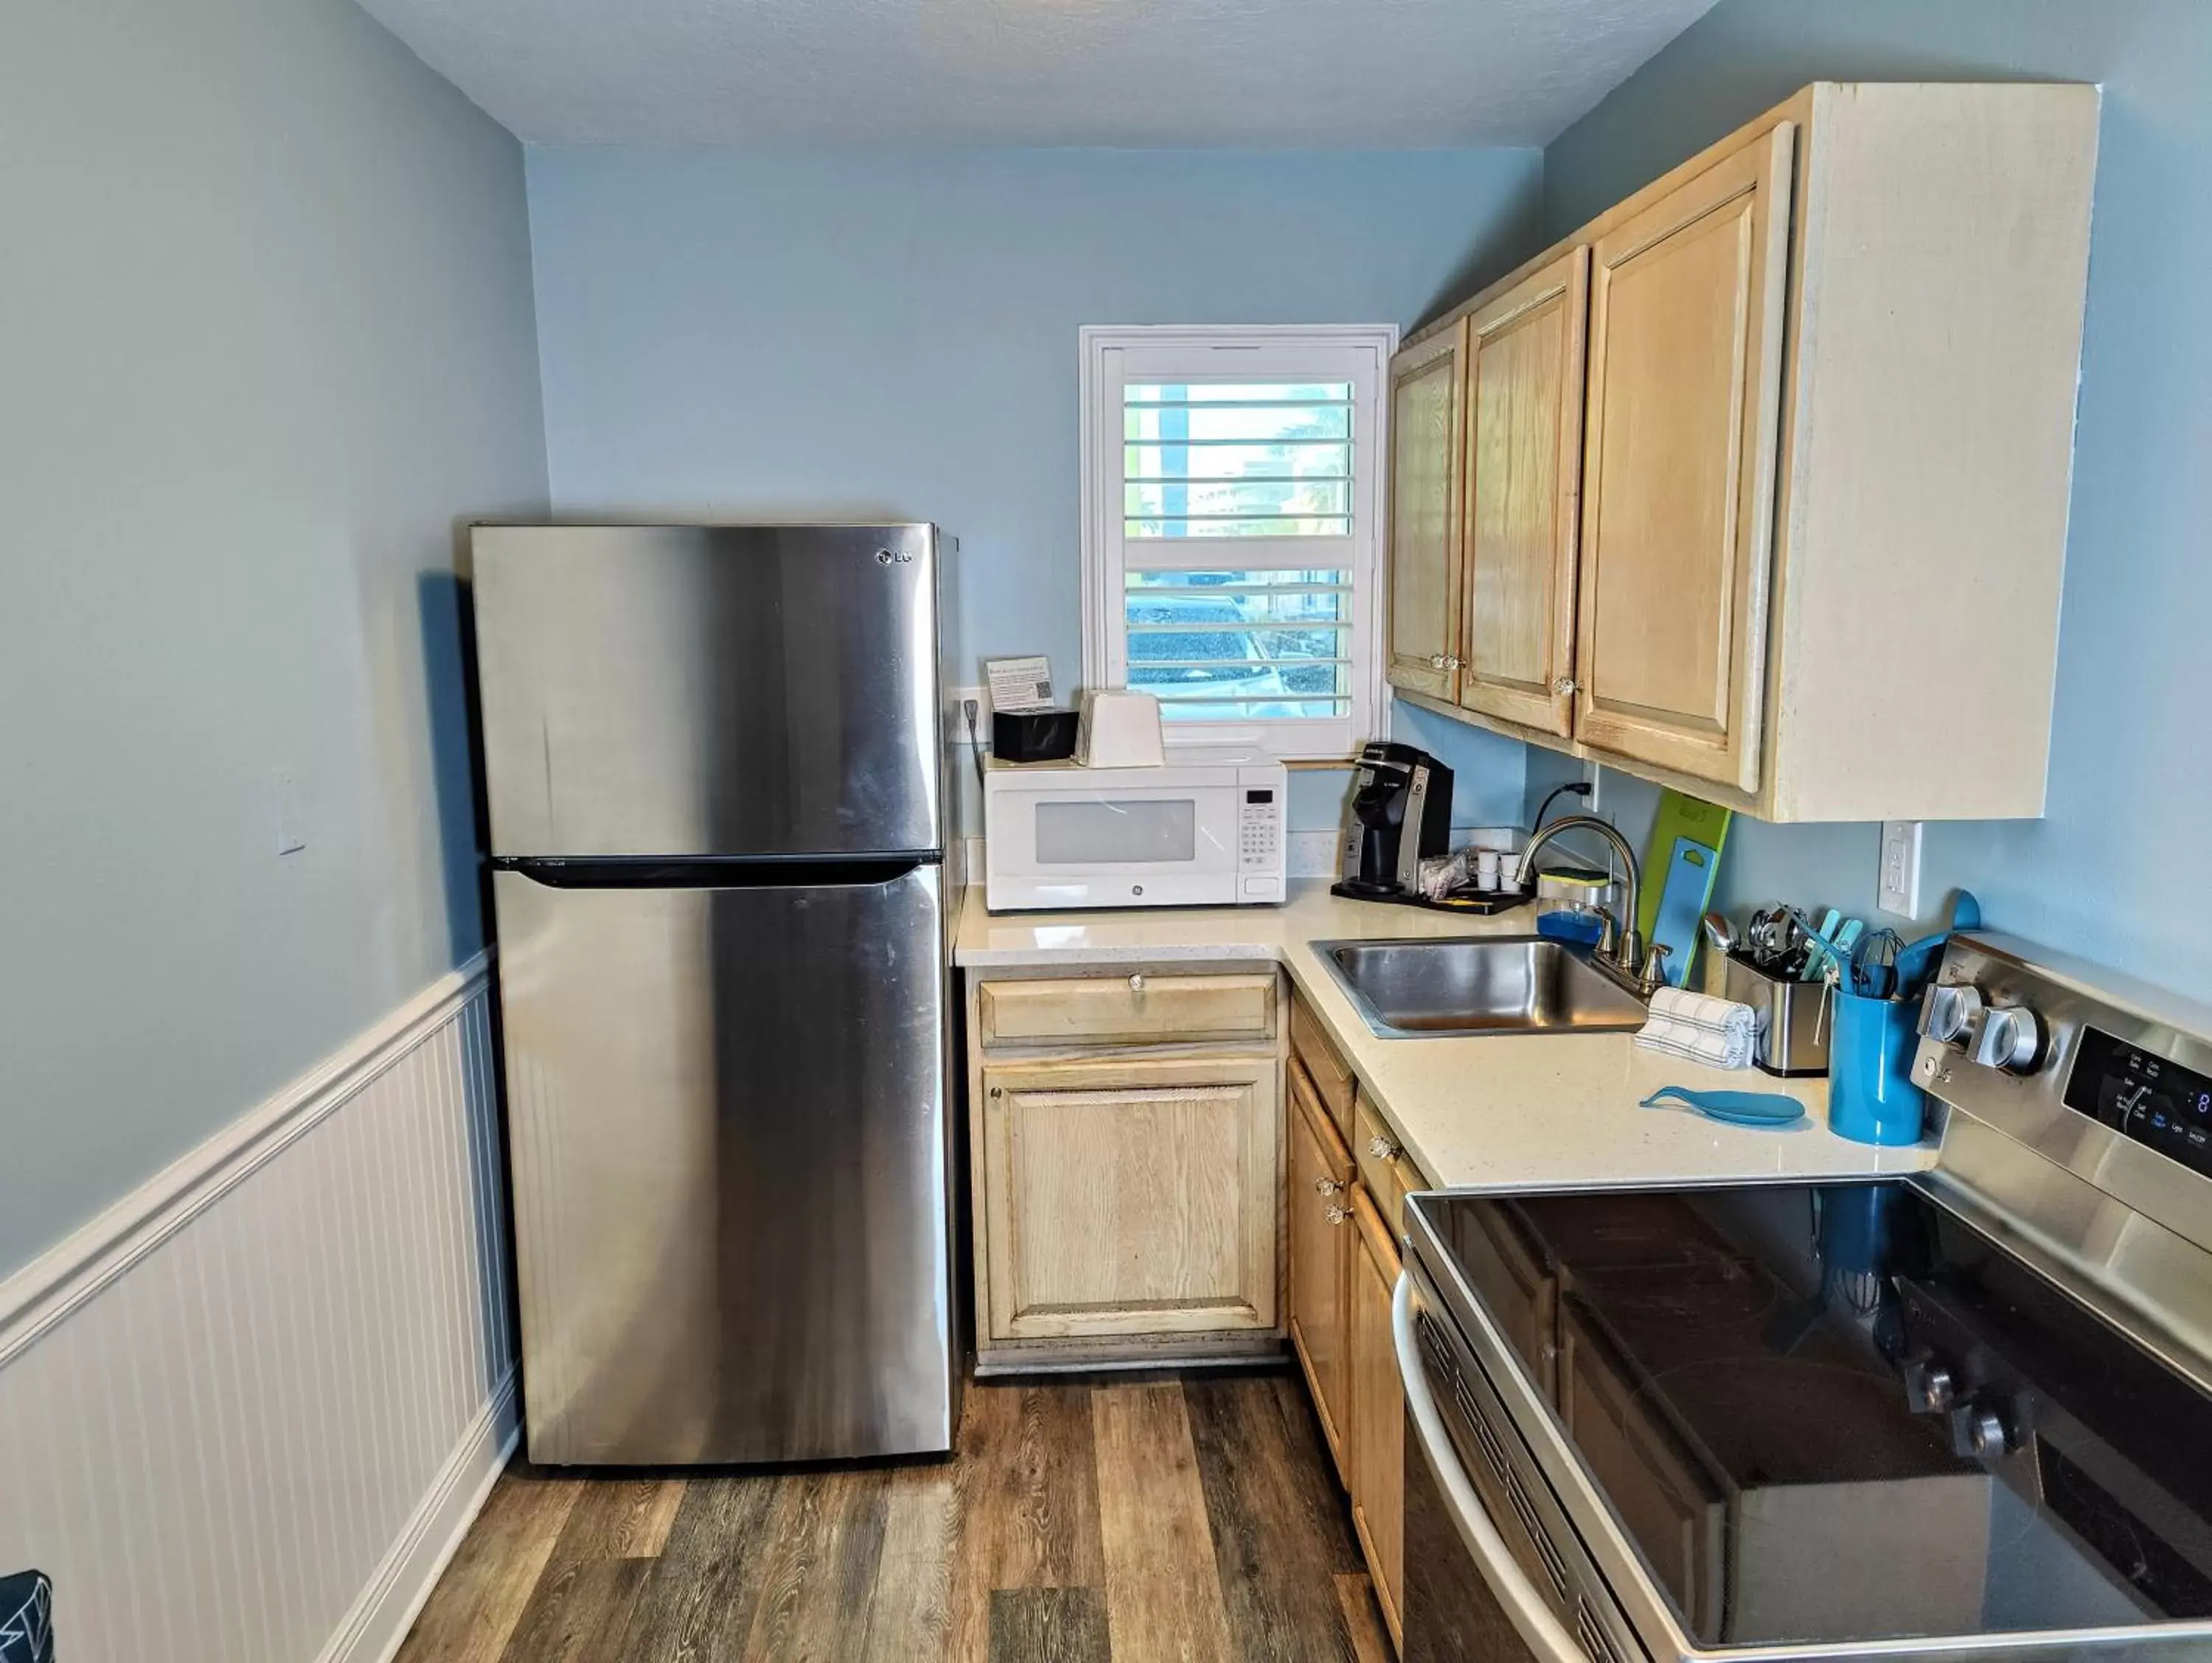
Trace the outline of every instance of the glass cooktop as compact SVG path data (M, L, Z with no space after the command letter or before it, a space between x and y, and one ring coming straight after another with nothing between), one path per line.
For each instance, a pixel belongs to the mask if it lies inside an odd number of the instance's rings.
M2212 1611L2212 1399L1919 1192L1895 1182L1497 1198L1425 1198L1419 1204L1692 1639L1704 1647L2134 1625Z

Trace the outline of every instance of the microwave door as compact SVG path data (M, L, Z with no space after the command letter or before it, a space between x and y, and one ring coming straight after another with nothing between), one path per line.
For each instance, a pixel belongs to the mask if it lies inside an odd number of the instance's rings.
M987 832L987 903L993 910L1045 910L1096 907L1232 904L1237 896L1237 792L1223 786L1003 791L990 799Z

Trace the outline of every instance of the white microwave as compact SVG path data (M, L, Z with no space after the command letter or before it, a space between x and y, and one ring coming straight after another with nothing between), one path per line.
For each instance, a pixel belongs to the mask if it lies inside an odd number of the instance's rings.
M1195 747L1170 751L1163 767L1092 769L1067 762L1028 764L990 763L984 779L985 900L991 912L1116 907L1278 904L1285 899L1286 771L1281 762L1241 752Z

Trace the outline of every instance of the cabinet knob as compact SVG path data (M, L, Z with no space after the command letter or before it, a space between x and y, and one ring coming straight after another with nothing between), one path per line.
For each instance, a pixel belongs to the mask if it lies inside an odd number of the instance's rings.
M1003 1097L1003 1088L994 1086L990 1088L988 1095L994 1099Z
M1394 1162L1398 1159L1402 1151L1382 1136L1371 1137L1369 1147L1370 1155L1379 1161Z
M1342 1225L1350 1216L1349 1211L1332 1203L1325 1210L1328 1221L1333 1225Z
M1429 661L1431 668L1441 670L1449 667L1451 662L1446 654L1438 653L1431 655Z
M1326 1175L1315 1180L1315 1188L1316 1193L1325 1197L1340 1192L1345 1187L1341 1182Z
M1464 666L1464 661L1459 657L1455 655L1448 657L1447 668L1455 671L1462 670Z
M1133 992L1140 993L1144 991L1146 984L1143 973L1133 973L1128 978L1128 986Z
M1570 696L1578 690L1578 683L1572 677L1561 676L1553 683L1552 690L1555 696L1563 697Z

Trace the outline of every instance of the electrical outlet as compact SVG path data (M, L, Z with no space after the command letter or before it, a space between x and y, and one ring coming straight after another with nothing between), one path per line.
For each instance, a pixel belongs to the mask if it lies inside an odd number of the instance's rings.
M948 728L953 745L965 747L970 743L966 709L967 701L973 701L975 705L975 742L978 748L989 744L991 707L987 687L953 687L946 689Z
M1881 824L1878 905L1886 913L1907 918L1917 918L1920 907L1921 862L1923 822L1885 822Z
M1583 779L1590 789L1583 798L1582 808L1577 811L1595 816L1601 812L1601 768L1600 764L1594 760L1585 759L1583 762Z

